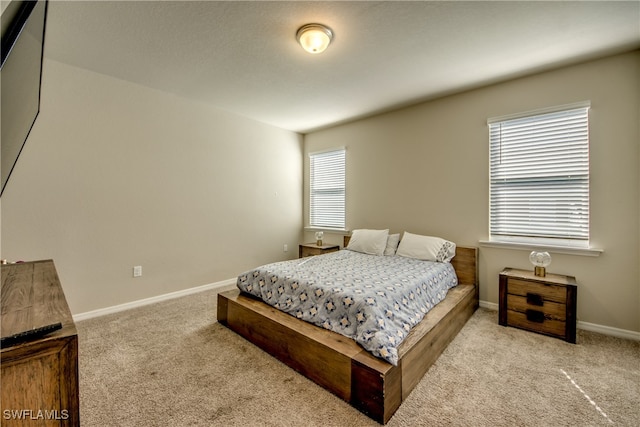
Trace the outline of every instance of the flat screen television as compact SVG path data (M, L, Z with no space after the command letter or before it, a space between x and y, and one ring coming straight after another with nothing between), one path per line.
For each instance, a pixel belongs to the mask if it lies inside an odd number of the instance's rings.
M0 119L1 136L0 143L0 159L1 189L0 196L4 193L7 183L40 110L40 95L45 27L46 23L47 0L23 1L13 0L3 7L1 19L1 48L0 93L1 102Z

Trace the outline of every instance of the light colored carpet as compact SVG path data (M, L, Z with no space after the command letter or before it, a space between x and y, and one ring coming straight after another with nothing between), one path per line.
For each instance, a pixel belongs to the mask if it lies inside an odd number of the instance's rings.
M83 426L374 426L375 422L216 322L216 291L201 293L103 317L78 322L79 344L81 421ZM497 325L497 312L479 309L428 372L387 425L396 426L640 426L640 343L614 338L579 330L576 345L540 335Z

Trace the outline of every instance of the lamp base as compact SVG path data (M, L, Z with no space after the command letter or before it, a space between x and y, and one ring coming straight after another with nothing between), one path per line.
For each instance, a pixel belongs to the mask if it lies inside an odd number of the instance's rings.
M546 273L545 267L537 266L534 267L534 272L535 276L541 277L545 277Z
M323 243L322 240L317 240L316 243L317 246L322 246Z

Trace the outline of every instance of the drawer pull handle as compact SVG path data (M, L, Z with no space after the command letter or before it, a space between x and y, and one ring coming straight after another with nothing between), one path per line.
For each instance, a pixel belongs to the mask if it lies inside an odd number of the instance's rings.
M526 314L527 320L532 322L539 323L543 323L545 319L545 316L543 312L535 310L526 310Z
M531 305L542 306L544 305L544 301L542 296L537 294L529 293L527 293L526 295L527 301L527 303Z

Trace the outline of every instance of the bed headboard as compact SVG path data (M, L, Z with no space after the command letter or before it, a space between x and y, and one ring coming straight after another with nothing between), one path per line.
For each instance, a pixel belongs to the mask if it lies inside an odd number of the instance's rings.
M464 284L478 286L478 247L472 247L456 246L456 254L451 263L455 269L459 284ZM351 236L345 235L343 238L343 246L347 247Z

